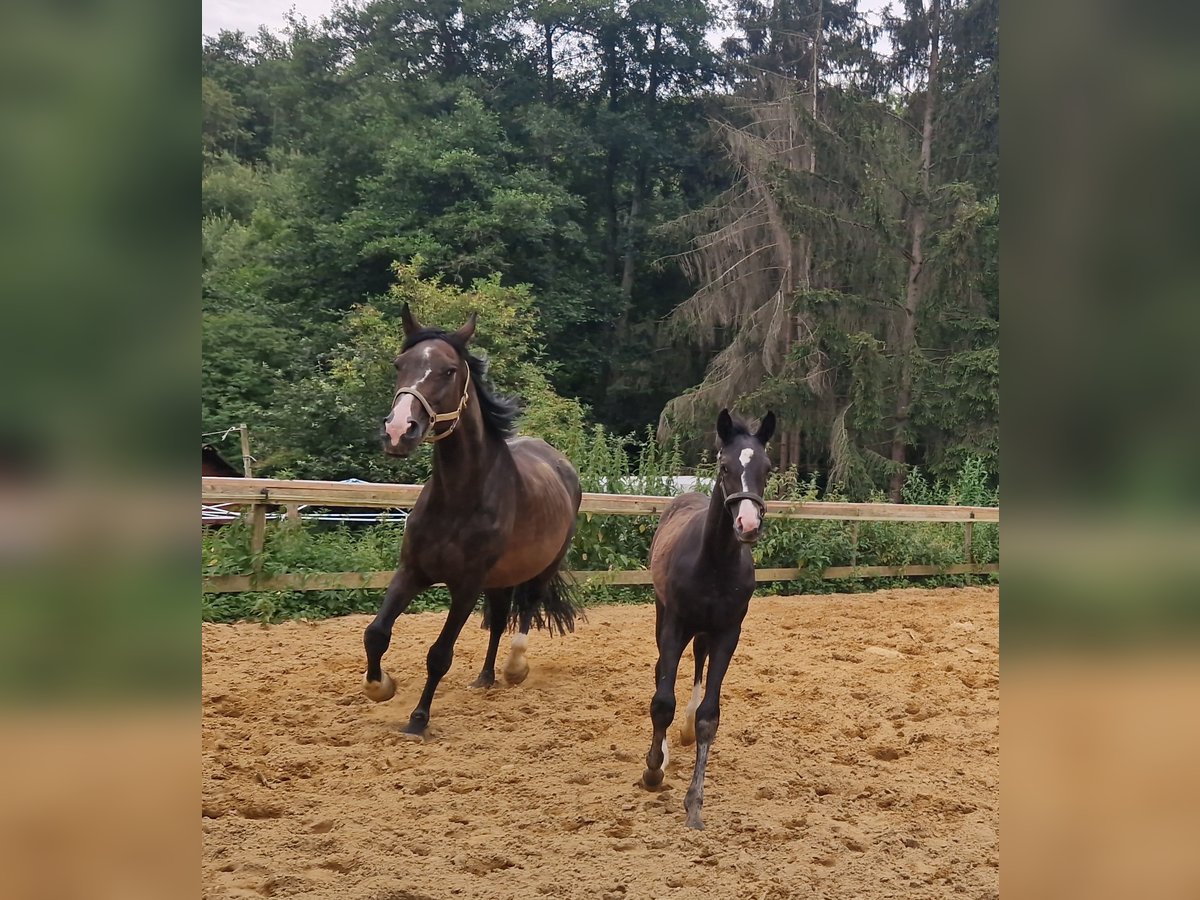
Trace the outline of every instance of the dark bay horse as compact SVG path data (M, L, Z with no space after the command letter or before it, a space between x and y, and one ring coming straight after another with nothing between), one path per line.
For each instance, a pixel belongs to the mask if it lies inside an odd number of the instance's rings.
M762 493L772 466L765 448L775 429L775 415L769 411L756 431L724 409L717 419L719 473L711 497L689 492L674 499L662 517L652 542L650 567L656 595L656 637L659 654L655 669L656 687L650 706L653 734L642 784L651 789L662 783L667 757L667 730L675 714L675 682L682 651L691 640L695 664L694 688L680 733L683 744L697 743L695 768L685 799L688 826L701 830L705 766L719 723L721 685L740 637L741 627L756 583L751 548L760 535L765 509ZM708 661L707 685L700 689L706 657Z
M490 687L495 681L495 659L501 636L510 623L518 625L503 672L508 683L520 683L529 672L525 654L531 624L563 632L573 630L576 612L558 570L573 537L581 493L577 472L564 456L539 439L511 436L518 409L513 401L495 396L486 385L484 361L466 351L475 330L475 314L455 333L419 325L406 304L401 315L406 339L396 362L396 391L382 430L383 450L392 456L408 456L424 442L434 442L432 474L407 519L399 566L388 587L381 608L363 634L367 660L363 692L377 703L392 698L396 684L381 668L381 658L389 646L393 624L415 596L436 582L447 584L452 601L444 627L428 652L426 686L404 732L419 737L425 731L436 686L451 666L456 639L483 592L490 637L485 664L473 687Z

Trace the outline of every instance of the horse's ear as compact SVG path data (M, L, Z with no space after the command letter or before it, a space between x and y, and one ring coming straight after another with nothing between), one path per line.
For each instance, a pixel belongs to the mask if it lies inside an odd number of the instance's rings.
M464 347L472 339L475 331L477 316L476 312L472 312L463 326L454 333L454 339Z
M717 420L717 434L722 443L727 443L732 439L733 433L733 422L729 410L726 408L721 410Z
M755 435L756 439L764 446L768 443L774 433L776 425L776 418L773 411L769 411L763 419Z
M401 318L403 327L406 337L410 337L422 330L421 324L416 320L411 311L409 305L406 301L401 309Z

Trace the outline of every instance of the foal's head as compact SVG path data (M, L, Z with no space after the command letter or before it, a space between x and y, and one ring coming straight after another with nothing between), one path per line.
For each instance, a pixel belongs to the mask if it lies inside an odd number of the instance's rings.
M733 518L733 528L738 541L753 543L760 537L764 510L763 494L772 465L765 448L774 432L776 423L774 412L768 412L755 432L742 419L732 416L728 409L722 409L717 421L719 471L715 490L722 491Z
M470 372L465 348L474 335L476 316L472 313L465 324L455 332L448 333L424 328L414 319L406 303L401 313L406 339L403 350L395 359L396 387L391 409L383 424L382 437L384 450L388 455L406 457L425 440L435 441L449 435L458 425L458 416L465 410L470 384Z

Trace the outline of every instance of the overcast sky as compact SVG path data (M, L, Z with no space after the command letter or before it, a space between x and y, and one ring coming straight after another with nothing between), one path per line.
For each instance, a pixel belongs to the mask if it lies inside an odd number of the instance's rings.
M299 14L315 22L322 16L328 14L334 5L335 0L203 0L202 15L203 31L204 35L216 35L221 29L240 30L253 35L263 23L273 30L278 30L283 24L285 13L293 6ZM892 0L859 0L859 6L861 10L877 13Z

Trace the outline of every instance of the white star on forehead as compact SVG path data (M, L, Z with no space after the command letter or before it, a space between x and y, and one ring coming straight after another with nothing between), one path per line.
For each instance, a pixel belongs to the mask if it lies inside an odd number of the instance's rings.
M753 449L747 448L739 454L739 460L743 467L749 464L750 461L753 457L754 453Z

